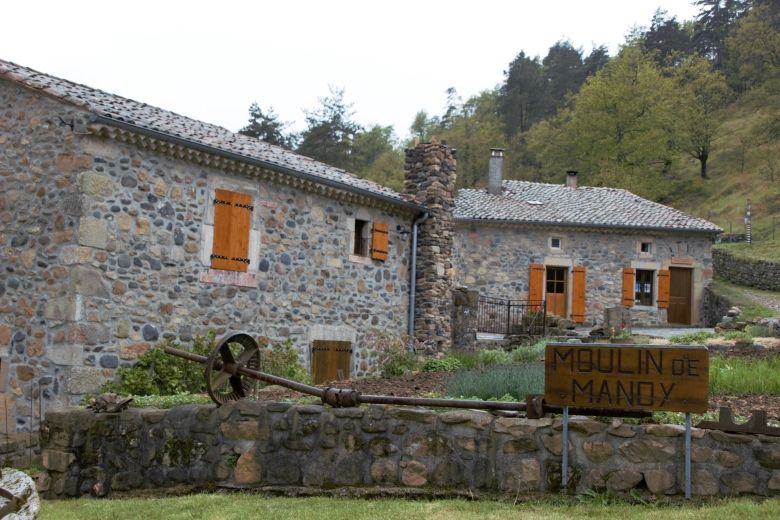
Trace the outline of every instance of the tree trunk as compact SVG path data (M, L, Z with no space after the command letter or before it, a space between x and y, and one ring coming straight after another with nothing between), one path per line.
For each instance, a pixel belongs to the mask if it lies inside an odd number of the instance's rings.
M700 177L703 179L707 179L707 164L708 154L702 154L698 157L700 161Z

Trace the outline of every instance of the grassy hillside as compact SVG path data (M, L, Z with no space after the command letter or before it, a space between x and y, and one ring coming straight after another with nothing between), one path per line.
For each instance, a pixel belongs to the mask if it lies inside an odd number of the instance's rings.
M772 215L776 216L776 238L780 239L780 110L780 82L767 82L760 87L746 93L720 114L721 123L708 163L709 179L702 179L698 176L699 162L692 158L682 158L676 172L679 180L679 188L671 198L663 202L693 214L709 219L727 232L744 233L744 217L747 197L751 197L753 236L758 243L772 238Z

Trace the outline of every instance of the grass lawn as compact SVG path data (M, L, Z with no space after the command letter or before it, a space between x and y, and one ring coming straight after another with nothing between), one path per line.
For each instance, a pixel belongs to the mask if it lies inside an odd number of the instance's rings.
M747 242L735 243L724 243L713 245L714 249L721 250L737 258L749 260L763 260L773 262L780 262L780 240L768 240L766 241L759 241L748 244Z
M739 307L743 311L739 319L746 320L751 320L763 317L771 317L777 315L777 312L766 306L759 303L762 299L771 299L776 300L780 299L780 295L776 292L761 290L733 284L721 279L716 278L711 281L710 289L717 294L725 297L731 304Z
M245 520L250 519L299 520L421 519L430 520L453 520L466 519L481 520L526 518L543 519L571 518L638 519L665 518L699 518L732 520L736 518L780 518L780 498L757 501L746 499L716 500L686 504L679 500L647 505L632 504L604 495L587 496L583 499L552 497L516 504L490 501L374 499L356 499L317 497L302 498L270 497L255 494L232 493L228 494L203 494L179 497L113 500L105 499L84 499L64 501L44 501L40 518L53 520L186 519Z

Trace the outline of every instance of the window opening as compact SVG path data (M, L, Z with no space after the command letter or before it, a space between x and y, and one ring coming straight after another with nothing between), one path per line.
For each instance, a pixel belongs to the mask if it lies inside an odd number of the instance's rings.
M354 239L353 254L359 256L368 256L369 252L369 232L370 226L368 221L356 219L355 220Z
M640 252L645 253L651 253L651 250L652 246L651 242L641 242L640 248Z
M653 306L653 288L655 272L651 270L641 270L637 269L635 277L635 303L638 305Z
M551 238L550 239L550 247L553 249L561 249L561 239L557 237L553 237Z

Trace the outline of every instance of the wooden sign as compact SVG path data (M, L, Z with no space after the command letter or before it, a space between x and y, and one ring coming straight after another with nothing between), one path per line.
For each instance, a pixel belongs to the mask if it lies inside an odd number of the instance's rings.
M545 402L553 405L577 407L594 407L619 410L638 411L672 411L704 413L708 408L709 354L705 346L673 346L551 343L546 346L545 357Z

